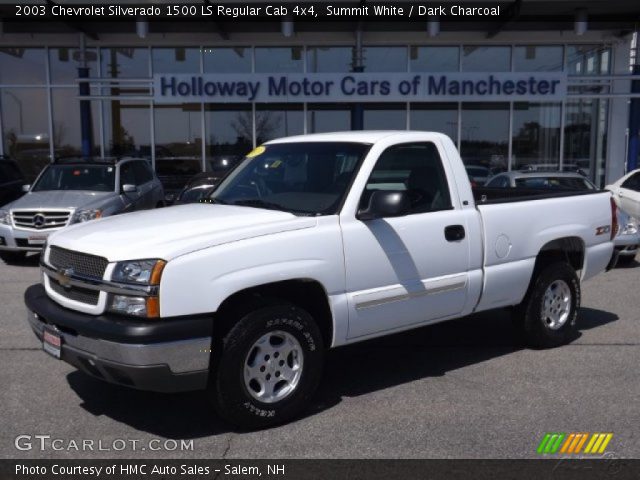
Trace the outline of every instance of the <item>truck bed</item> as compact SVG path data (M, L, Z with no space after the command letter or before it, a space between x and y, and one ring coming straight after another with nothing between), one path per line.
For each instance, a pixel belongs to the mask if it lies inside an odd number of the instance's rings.
M585 195L591 195L603 192L600 190L592 190L554 189L516 188L501 188L480 186L478 187L472 187L473 196L477 205L481 205L507 203L554 198Z

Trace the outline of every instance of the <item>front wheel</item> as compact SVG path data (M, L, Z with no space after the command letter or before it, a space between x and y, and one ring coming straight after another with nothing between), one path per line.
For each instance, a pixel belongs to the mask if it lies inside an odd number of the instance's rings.
M223 339L221 350L213 368L209 391L215 407L221 416L239 427L252 429L269 427L290 420L303 409L315 391L321 378L324 356L324 347L320 330L309 313L295 305L284 304L259 308L241 318Z
M568 343L575 336L577 312L580 305L580 285L575 272L571 266L564 262L556 262L543 267L537 274L523 301L514 311L514 315L528 345L535 348L549 348Z

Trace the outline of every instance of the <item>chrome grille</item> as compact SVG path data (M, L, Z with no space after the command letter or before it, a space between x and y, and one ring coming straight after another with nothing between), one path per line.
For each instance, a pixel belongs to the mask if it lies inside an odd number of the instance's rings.
M68 299L95 306L98 304L99 295L99 291L76 287L65 288L52 278L49 276L49 284L52 290Z
M26 210L22 211L12 211L13 221L16 227L32 228L40 230L44 230L54 228L60 228L65 226L68 224L71 213L70 211L53 211Z
M50 265L58 269L72 269L74 274L98 279L102 279L109 261L103 257L72 251L51 245L50 249L48 261Z

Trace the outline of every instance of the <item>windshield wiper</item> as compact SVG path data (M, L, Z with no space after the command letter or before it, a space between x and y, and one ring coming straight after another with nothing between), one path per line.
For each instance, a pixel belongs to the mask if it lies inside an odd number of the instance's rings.
M299 210L292 209L276 203L270 202L265 201L260 199L247 199L245 200L239 200L232 203L232 205L245 206L275 210L284 211L292 213L297 213L305 215L312 215L312 213L307 211Z

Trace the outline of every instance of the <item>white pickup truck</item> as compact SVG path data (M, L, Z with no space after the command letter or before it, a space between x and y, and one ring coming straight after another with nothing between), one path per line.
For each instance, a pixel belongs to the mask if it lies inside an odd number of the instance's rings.
M463 162L450 138L433 132L382 132L352 132L299 136L272 141L253 150L204 202L96 220L67 228L50 236L41 258L42 284L31 286L25 294L29 323L49 353L100 379L135 388L165 392L206 389L219 413L237 426L256 428L284 422L301 411L318 386L326 349L499 307L512 307L528 344L541 348L563 344L571 339L580 302L580 283L615 264L612 239L617 227L611 192L568 192L482 188L472 191Z

